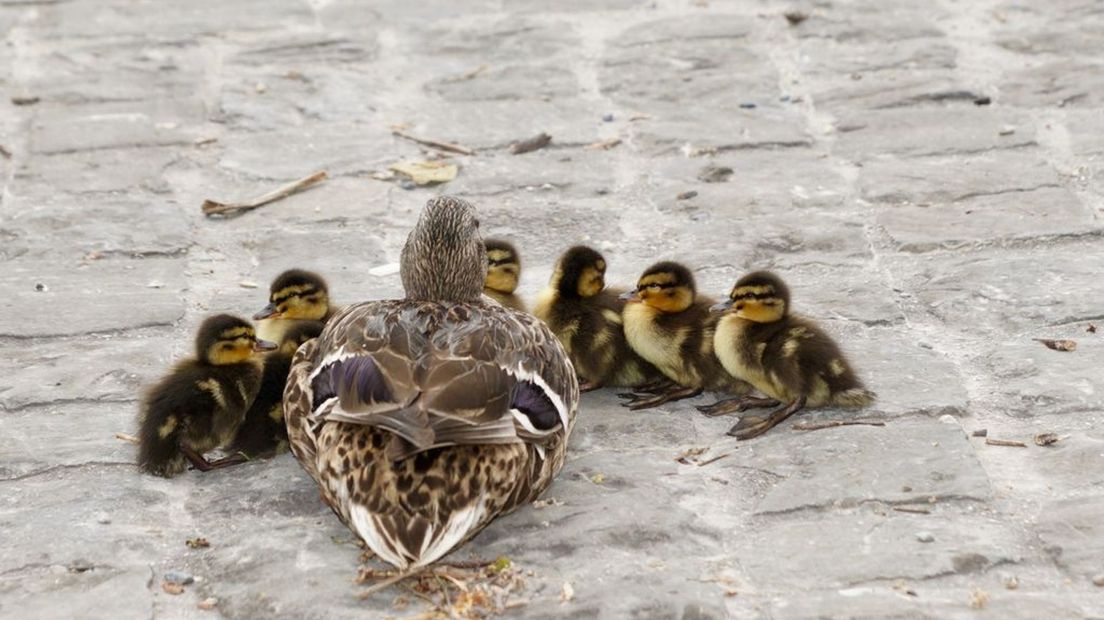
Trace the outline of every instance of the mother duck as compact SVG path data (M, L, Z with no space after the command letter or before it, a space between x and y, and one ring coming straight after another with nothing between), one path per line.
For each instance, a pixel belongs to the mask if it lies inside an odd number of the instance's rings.
M539 497L561 469L579 398L575 371L559 342L543 323L531 316L481 299L488 264L475 208L459 198L439 197L428 202L401 253L401 276L406 298L354 304L330 319L320 337L304 344L295 355L284 398L290 446L304 469L319 483L322 497L336 513L382 559L405 571L431 564L480 531L489 521Z

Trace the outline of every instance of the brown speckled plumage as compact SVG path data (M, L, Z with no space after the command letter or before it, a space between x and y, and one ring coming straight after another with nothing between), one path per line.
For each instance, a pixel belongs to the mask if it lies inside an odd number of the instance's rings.
M475 210L457 199L432 200L404 250L404 280L410 299L355 304L332 318L319 338L307 343L296 353L284 397L290 444L305 470L319 483L324 501L382 558L403 569L429 564L478 532L494 518L538 497L562 466L579 399L574 370L557 340L541 322L526 314L480 300L483 273L446 282L439 274L450 260L469 272L485 270L485 257L479 244L479 262L468 254L468 239L478 240L477 226L464 230L462 220L473 216Z

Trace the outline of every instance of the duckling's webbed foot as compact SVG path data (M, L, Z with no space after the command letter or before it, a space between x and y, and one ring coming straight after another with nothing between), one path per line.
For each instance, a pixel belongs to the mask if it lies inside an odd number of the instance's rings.
M209 462L210 469L213 470L240 464L247 462L250 460L248 456L240 452Z
M699 411L708 416L713 417L744 411L751 408L774 407L780 405L779 401L769 398L749 397L748 396L725 399L711 405L696 406Z
M653 396L633 395L636 397L622 404L632 410L637 410L655 407L665 403L692 397L702 394L703 388L687 387L681 388L677 387Z
M638 394L646 393L649 394L656 394L671 390L678 385L669 379L665 378L661 378L633 387L631 392Z
M804 408L807 399L803 396L792 403L784 407L775 410L765 415L757 414L752 414L741 417L738 423L726 433L740 440L750 439L763 434L786 419Z
M212 470L212 464L206 460L204 456L188 446L181 444L179 447L181 452L197 471L206 472Z

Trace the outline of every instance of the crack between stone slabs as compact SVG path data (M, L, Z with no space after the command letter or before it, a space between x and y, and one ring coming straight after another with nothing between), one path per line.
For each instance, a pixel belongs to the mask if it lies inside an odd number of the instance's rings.
M980 250L992 248L1011 249L1029 249L1040 244L1045 244L1080 241L1080 240L1104 237L1104 228L1075 233L1057 233L1045 235L985 240L980 240L975 242L965 241L954 241L934 242L922 244L914 243L895 244L895 251L908 254L927 254L939 252L952 253L973 250Z
M140 402L141 399L127 398L102 398L98 399L76 397L78 398L65 398L47 401L35 401L13 406L7 406L0 402L0 412L7 413L16 413L32 409L49 407L54 406L77 405L120 404L130 404Z
M1045 327L1062 327L1082 323L1094 321L1104 321L1104 314L1099 315L1095 315L1080 317L1065 317L1057 322L1046 324Z
M1063 186L1057 183L1045 183L1040 185L1024 188L1015 188L985 192L977 192L969 193L956 197L951 200L952 204L979 197L992 196L1014 193L1025 193L1047 188L1062 188Z
M780 510L755 510L751 514L756 517L767 517L790 516L806 513L824 514L837 509L833 502L818 504L808 504ZM957 494L943 495L936 494L925 496L925 498L936 497L937 503L944 502L956 502L986 504L989 499ZM880 500L872 498L858 499L852 506L840 506L839 509L845 510L849 508L858 507L868 502L878 502L889 506L902 505L914 505L927 499L895 500Z
M49 156L68 155L118 150L134 149L134 150L171 147L195 146L192 140L178 141L147 143L128 143L97 147L79 148L45 151L32 151L30 155Z
M869 579L846 582L846 587L855 587L870 584L890 584L897 581L914 582L923 582L953 576L983 575L998 567L1010 565L1020 565L1019 561L1005 558L990 562L987 566L980 570L963 572L957 571L952 568L929 575L920 577L900 576L877 576ZM909 597L911 601L916 599Z
M179 319L168 322L155 322L145 323L124 328L119 328L82 332L27 335L6 333L0 333L0 343L9 340L21 342L32 340L45 340L95 336L117 336L127 334L136 330L165 327L175 327Z
M73 469L77 469L90 466L118 467L119 466L135 467L138 465L134 462L104 461L89 461L81 463L58 465L51 466L43 469L13 477L0 478L0 483L9 482L16 482L52 473L58 471Z
M955 149L953 148L935 151L902 154L904 158L912 157L919 158L929 158L962 155L973 155L998 151L1015 150L1031 148L1039 146L1038 142L1033 139L1029 141L1000 146L995 146L977 149Z
M929 102L966 101L972 102L982 96L971 91L961 90L955 90L953 91L946 91L916 95L896 102L875 106L871 109L882 110L911 107L915 104Z

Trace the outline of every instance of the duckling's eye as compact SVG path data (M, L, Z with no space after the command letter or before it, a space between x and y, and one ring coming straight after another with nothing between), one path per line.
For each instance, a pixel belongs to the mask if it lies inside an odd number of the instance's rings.
M473 220L475 228L479 228L480 226L480 222L477 218Z

